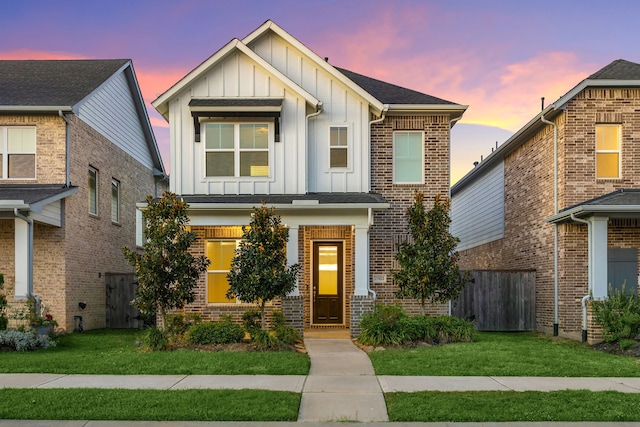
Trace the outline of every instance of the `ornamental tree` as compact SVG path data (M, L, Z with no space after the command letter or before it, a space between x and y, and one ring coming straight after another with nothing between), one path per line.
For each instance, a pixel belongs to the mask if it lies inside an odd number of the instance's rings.
M284 297L295 288L300 265L296 264L287 267L286 246L289 232L287 227L281 224L281 218L274 213L274 208L267 208L264 201L261 206L253 209L250 225L242 227L243 236L235 255L231 262L230 271L227 276L229 284L227 299L236 297L245 302L257 304L261 311L262 330L265 330L265 304L277 297Z
M123 251L125 258L135 269L138 285L135 298L131 303L143 313L158 312L164 323L168 310L183 308L185 304L193 302L195 298L195 287L202 272L206 271L209 261L205 256L194 257L188 250L196 238L195 233L187 230L188 219L188 204L170 192L164 192L161 199L154 200L151 196L147 196L147 208L143 212L144 233L145 241L142 254L125 247Z
M462 274L457 264L458 255L455 249L460 240L449 233L450 218L449 214L450 200L437 195L432 210L426 211L424 204L424 195L420 192L416 192L413 204L407 210L406 216L411 238L399 244L396 256L400 269L392 272L393 277L398 288L395 294L398 298L411 298L419 301L424 315L426 301L445 302L457 297L468 280L468 272Z

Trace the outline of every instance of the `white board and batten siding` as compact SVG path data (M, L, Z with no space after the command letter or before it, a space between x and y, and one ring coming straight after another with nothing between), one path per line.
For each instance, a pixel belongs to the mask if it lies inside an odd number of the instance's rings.
M504 237L504 164L502 161L486 172L471 185L463 189L452 197L451 208L451 233L461 240L456 249L460 251L465 250L500 239Z
M94 128L118 147L130 155L144 166L152 170L154 165L138 114L135 106L133 97L124 72L120 72L109 79L79 107L78 117Z
M268 33L253 42L248 46L270 64L323 103L322 113L309 121L308 137L308 155L307 192L369 192L369 103L350 89L333 75L317 64L317 58L311 58L274 33ZM344 126L348 128L348 166L344 168L329 168L329 132L331 126ZM298 141L304 143L304 133ZM283 113L283 121L287 119Z

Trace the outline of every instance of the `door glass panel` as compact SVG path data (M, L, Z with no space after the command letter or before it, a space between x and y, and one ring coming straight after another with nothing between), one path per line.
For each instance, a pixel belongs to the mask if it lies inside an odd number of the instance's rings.
M338 295L338 246L320 246L318 249L318 276L319 274L318 281L318 295Z

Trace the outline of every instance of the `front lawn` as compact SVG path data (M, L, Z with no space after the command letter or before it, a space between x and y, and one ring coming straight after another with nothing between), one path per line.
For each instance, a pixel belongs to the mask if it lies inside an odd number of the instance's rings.
M295 352L233 352L225 351L213 352L183 349L171 351L143 352L136 346L136 342L143 332L139 330L125 329L105 329L62 335L57 338L58 346L49 349L30 352L0 352L0 373L61 373L65 374L164 375L208 375L308 375L310 364L308 355Z
M382 351L374 351L369 353L377 375L434 376L540 376L563 377L640 377L640 365L634 357L618 356L594 350L585 344L570 340L551 337L536 333L478 333L476 342L448 344L441 346L389 349Z
M261 390L132 390L110 389L0 389L0 419L57 420L132 420L165 421L297 421L300 401L300 394L289 392Z

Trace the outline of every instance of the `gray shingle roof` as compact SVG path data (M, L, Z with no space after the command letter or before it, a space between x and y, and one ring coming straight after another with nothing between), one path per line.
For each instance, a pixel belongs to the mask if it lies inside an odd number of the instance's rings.
M265 201L268 205L275 204L291 204L295 201L306 201L317 200L319 205L326 204L388 204L387 200L379 194L375 193L308 193L297 195L219 195L203 195L181 196L187 203L192 204L202 203L211 204L251 204L258 205Z
M0 188L0 201L15 201L20 200L29 205L37 203L42 201L68 192L71 189L76 187L67 187L63 184L3 184Z
M89 94L125 64L129 61L125 59L115 60L0 60L0 105L5 106L73 106Z
M562 210L563 211L569 210L578 206L640 206L640 190L636 189L621 189L596 198L591 199Z
M449 101L416 91L385 82L372 78L341 68L334 67L340 72L381 102L385 104L406 104L429 105L440 105L445 104L456 105L456 103Z
M640 80L640 64L635 63L621 59L619 59L612 62L603 68L588 77L588 79L599 80L599 79L618 80Z

